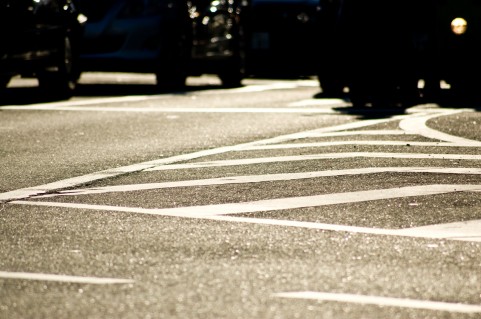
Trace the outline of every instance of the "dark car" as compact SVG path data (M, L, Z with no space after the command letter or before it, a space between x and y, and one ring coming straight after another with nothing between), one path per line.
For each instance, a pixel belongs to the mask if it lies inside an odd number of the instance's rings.
M416 103L419 97L418 86L418 79L430 76L429 57L433 52L434 39L432 29L435 12L428 0L350 0L334 1L322 0L326 9L326 24L322 26L321 40L329 49L322 52L319 65L319 79L321 87L326 94L340 94L346 86L349 91L349 96L355 106L411 104Z
M436 7L437 39L439 50L437 57L436 69L438 73L437 76L446 81L451 87L455 94L460 95L469 94L471 95L478 94L481 83L481 2L474 0L437 0Z
M80 74L78 63L78 52L82 26L81 17L74 4L71 0L1 0L0 7L0 87L5 88L13 76L20 75L24 77L31 77L38 78L39 86L48 93L63 97L69 97L72 93Z
M238 12L236 1L174 0L108 0L101 2L94 0L79 0L82 12L89 18L85 28L81 54L82 70L87 71L103 71L155 73L159 89L179 89L184 87L187 76L205 73L218 74L225 85L239 84L242 76L239 46L237 45L239 31L237 18Z
M191 60L190 74L195 75L206 73L217 74L221 80L224 86L239 86L246 73L246 38L244 26L244 14L247 4L246 0L190 0L190 16L192 20L193 34L193 42Z
M317 54L319 45L318 41L320 6L319 0L250 0L245 17L245 26L248 42L246 54L247 58L248 73L254 75L307 76L316 74L315 64L318 58Z
M479 58L481 53L481 2L473 0L321 0L321 7L325 8L326 23L321 26L320 38L331 50L324 50L319 57L319 82L324 93L328 95L340 95L347 87L352 103L356 106L391 106L395 105L408 106L413 104L432 100L437 101L440 95L440 82L444 81L451 85L451 91L458 96L475 93L481 84L481 62ZM424 87L418 89L418 83L421 79L424 83Z

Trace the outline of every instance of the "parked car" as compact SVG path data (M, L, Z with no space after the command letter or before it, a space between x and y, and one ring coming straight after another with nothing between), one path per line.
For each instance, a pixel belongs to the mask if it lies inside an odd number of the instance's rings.
M82 19L74 3L70 0L1 0L0 5L0 56L0 88L5 88L13 76L33 77L38 79L39 85L45 92L60 97L67 97L71 95L75 87L80 74L78 62L79 43L82 31Z
M192 60L190 70L190 74L195 75L206 73L217 74L221 80L224 86L240 86L242 80L246 74L246 37L244 27L244 12L247 6L247 0L189 0L190 8L190 16L192 20L193 34Z
M351 101L356 106L365 106L371 104L375 106L392 106L399 105L406 106L419 102L418 80L427 79L429 83L433 83L436 49L436 35L434 31L436 12L434 0L349 0L337 1L321 0L325 7L331 8L325 12L328 25L322 25L320 41L330 50L325 50L320 54L319 73L319 82L325 94L332 95L341 94L347 86Z
M246 53L248 73L254 75L306 76L316 75L315 65L318 58L319 21L321 9L319 0L250 0L245 15L245 26L248 42Z
M450 84L453 92L459 96L466 94L474 95L479 93L481 82L480 76L481 72L481 2L472 0L445 0L436 2L437 22L437 37L439 48L436 69L439 73L438 76Z
M184 88L187 76L208 73L218 74L225 85L239 85L243 75L241 65L239 17L239 9L236 1L230 0L108 0L101 2L94 0L79 0L81 10L89 18L84 31L81 55L82 71L106 71L155 73L159 88L170 90Z

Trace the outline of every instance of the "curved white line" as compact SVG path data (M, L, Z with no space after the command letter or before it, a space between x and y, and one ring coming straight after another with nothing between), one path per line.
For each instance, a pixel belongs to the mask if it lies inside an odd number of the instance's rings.
M408 134L415 134L423 136L428 138L455 143L466 144L471 144L475 146L481 146L481 142L460 137L441 132L428 127L426 123L430 119L441 116L450 115L463 112L463 110L456 111L446 112L424 116L411 118L407 118L400 121L399 126L402 129Z

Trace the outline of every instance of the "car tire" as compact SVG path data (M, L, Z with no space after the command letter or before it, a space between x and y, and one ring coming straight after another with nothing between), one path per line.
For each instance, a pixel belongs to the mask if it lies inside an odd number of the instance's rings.
M9 75L0 75L0 90L2 90L6 89L11 79L11 76Z
M237 25L236 30L234 30L233 49L233 54L232 56L218 74L218 76L222 83L222 86L227 87L238 87L242 86L242 80L244 79L246 72L246 64L245 41L244 30L236 21Z
M345 86L342 80L332 78L328 79L320 76L318 76L318 79L319 83L322 93L323 96L328 97L334 97L339 98L343 96L344 94L344 88Z
M178 65L173 65L167 67L161 71L156 72L156 84L159 90L164 91L177 91L185 89L186 84L187 74L184 66ZM175 61L175 64L179 64L179 63Z
M43 90L50 96L57 98L64 99L70 98L75 90L80 73L78 69L78 60L73 50L71 37L67 35L64 37L63 42L60 46L59 54L56 58L56 62L54 66L55 71L41 71L38 75L39 87Z
M188 69L190 64L191 38L189 34L181 31L182 29L176 34L171 35L171 38L166 40L165 47L170 49L162 51L158 59L158 63L155 70L157 88L161 91L177 91L184 90L186 86L186 82L188 75Z

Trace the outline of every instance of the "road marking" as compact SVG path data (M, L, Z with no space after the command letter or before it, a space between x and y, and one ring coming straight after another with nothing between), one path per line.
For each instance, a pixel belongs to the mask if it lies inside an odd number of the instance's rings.
M481 175L481 168L419 167L370 167L364 168L339 170L315 171L296 173L271 174L255 175L235 176L207 179L189 180L170 182L119 185L60 191L57 193L41 195L36 198L44 198L60 196L72 196L98 194L104 193L123 192L138 191L182 187L190 187L220 185L235 184L256 183L278 181L286 181L324 177L328 177L352 175L377 174L382 173L422 173L445 174L462 174Z
M13 201L12 204L38 206L56 207L141 214L176 217L208 219L222 221L294 227L382 235L430 238L440 238L458 240L481 241L481 227L476 227L477 223L471 224L465 224L469 229L469 238L464 235L464 229L460 223L453 233L453 228L445 227L445 231L438 227L435 231L424 231L427 229L412 229L408 231L404 229L384 229L339 225L326 224L311 222L302 222L286 220L247 218L225 215L272 211L360 202L389 199L433 195L460 192L481 192L481 185L424 185L422 186L415 186L365 191L282 198L239 203L233 203L158 209L134 207L124 207L104 205L35 201Z
M350 103L346 103L346 101L342 99L326 98L322 98L324 99L309 99L293 102L288 104L288 106L293 107L305 107L310 106L329 107L340 107L349 106L353 105Z
M0 279L15 279L26 280L47 281L51 281L69 283L94 284L102 285L103 284L130 284L135 282L129 279L106 278L96 277L71 276L67 275L61 275L49 274L37 273L15 272L10 272L0 271Z
M294 113L298 113L302 114L306 113L319 114L336 114L340 112L332 109L320 108L286 108L282 107L274 108L253 108L245 107L229 108L221 107L217 108L207 107L161 107L125 107L103 106L92 106L84 105L80 106L68 105L49 105L35 104L37 105L23 106L8 106L0 107L3 110L16 110L29 111L36 110L69 111L79 111L102 112L119 112L142 113L273 113L278 114L285 113L289 114ZM113 101L105 102L105 101L101 103L114 103ZM90 99L88 103L98 105L99 103L90 103Z
M408 236L421 237L419 236L434 237L438 237L449 236L449 238L453 239L469 241L481 241L481 220L470 220L472 221L457 222L442 224L429 225L425 226L411 228L405 229L400 230L399 233Z
M397 129L399 130L364 130L346 131L326 133L317 133L311 132L308 136L306 133L305 138L322 137L332 137L347 136L374 135L407 135L409 134L402 130Z
M390 122L397 119L397 117L387 119L365 120L364 121L352 122L335 126L289 134L232 146L226 146L213 149L204 150L192 153L179 155L167 158L163 158L121 167L96 172L51 183L0 193L0 202L5 202L18 199L26 198L65 188L69 188L96 181L129 173L138 172L150 168L203 157L225 153L252 146L252 145L278 143L294 139L302 138L307 135L338 131L343 130L360 128L366 126Z
M264 157L243 159L197 162L182 164L176 164L157 166L145 169L145 171L171 170L178 169L200 168L211 167L222 167L242 165L264 164L271 163L302 161L330 159L357 158L369 158L414 159L428 159L451 160L481 160L481 155L449 154L440 154L404 153L391 153L349 152L347 153L332 153L314 154L290 156Z
M75 100L41 103L29 105L8 105L0 106L1 110L51 110L74 111L104 111L127 112L192 112L196 113L208 109L190 108L154 108L150 107L134 108L128 107L124 108L120 107L89 107L87 108L81 107L102 104L113 104L133 102L142 102L152 100L156 100L181 94L189 94L186 92L179 93L150 95L125 96L117 97L111 97L83 100ZM247 93L283 89L293 89L308 86L310 87L318 85L313 85L314 81L299 81L295 82L279 82L267 84L255 85L250 85L240 88L226 89L221 91L217 90L208 90L194 93L200 95L212 94L214 92L217 94ZM242 108L237 109L223 108L223 112L242 112ZM267 109L266 114L280 109L273 108ZM300 112L294 108L289 111L289 113ZM210 111L216 112L216 108L209 108ZM322 114L328 111L317 110ZM253 113L256 109L250 108ZM347 107L350 104L344 103ZM315 109L311 109L313 112Z
M401 120L399 126L403 130L407 133L412 134L420 135L428 138L455 143L464 144L469 143L473 144L477 146L481 146L481 141L476 141L452 135L432 129L427 126L427 121L440 115L431 114L426 116L416 117ZM463 112L461 109L460 111L456 112L450 113L450 115Z
M364 145L373 146L411 146L434 147L479 147L481 146L474 143L456 143L456 144L449 142L427 142L405 141L359 141L352 141L346 140L344 141L314 142L310 143L296 143L286 144L266 145L253 146L242 150L268 150L281 149L304 148L331 147L332 146L358 145L360 146Z
M381 200L399 198L433 195L457 192L474 191L481 191L481 185L441 185L436 184L430 185L398 187L386 189L377 189L365 191L334 193L306 196L287 197L246 202L192 206L171 208L139 208L121 207L105 205L98 205L67 203L28 201L13 201L12 204L19 204L35 206L44 206L107 210L140 213L156 215L182 217L201 217L219 215L239 214L313 207Z
M477 313L481 312L481 305L476 305L457 303L439 302L424 300L420 300L401 298L396 298L375 296L351 294L304 291L298 292L285 292L272 294L275 297L301 299L310 299L314 300L353 303L367 305L385 306L427 310L451 312L464 313Z

